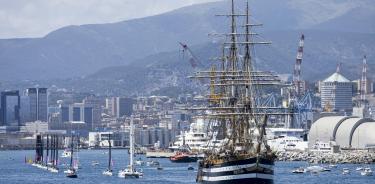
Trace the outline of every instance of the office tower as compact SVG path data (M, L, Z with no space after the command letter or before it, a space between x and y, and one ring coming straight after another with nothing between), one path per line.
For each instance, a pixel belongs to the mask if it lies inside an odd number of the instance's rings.
M20 111L20 98L19 91L17 90L15 91L7 91L1 92L1 97L0 122L0 126L13 126L17 127L21 126Z
M85 109L85 116L87 116L86 120L88 121L89 118L93 118L89 121L92 121L92 125L91 130L95 130L97 128L101 127L101 120L102 108L101 101L98 97L92 96L87 96L83 101L87 109ZM92 113L92 115L87 115L90 113Z
M29 97L30 105L29 103L30 115L30 121L35 121L39 120L45 122L47 122L48 112L48 97L47 88L28 88L27 91L27 96Z
M129 118L133 112L133 108L134 100L131 98L118 97L117 100L117 111L116 115L119 119L119 117L128 116Z
M60 107L61 111L61 123L63 124L67 122L84 122L87 129L88 130L93 130L93 109L95 109L91 106L83 103L76 103L68 105L63 105Z
M48 99L47 88L38 88L38 103L37 107L38 109L38 113L37 120L38 120L42 121L47 122L48 116Z
M322 82L321 87L321 107L328 111L345 111L349 112L352 111L352 85L351 81L350 81L339 73L337 72L336 72Z

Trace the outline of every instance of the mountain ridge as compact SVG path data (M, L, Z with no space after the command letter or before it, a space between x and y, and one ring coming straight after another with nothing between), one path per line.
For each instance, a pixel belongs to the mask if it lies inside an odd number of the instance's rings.
M65 27L54 31L42 38L22 39L6 39L0 40L0 79L5 80L20 80L27 79L36 80L74 78L87 76L103 68L111 66L127 65L148 56L162 52L174 51L178 50L177 41L187 42L191 45L197 45L212 41L206 34L225 32L229 24L214 16L216 14L227 13L228 1L220 1L181 8L173 11L158 15L113 23L103 24L93 24ZM304 15L308 17L319 11L319 7L324 6L324 1L307 1L303 4L290 0L284 2L276 0L266 0L264 1L251 1L252 12L259 22L263 22L265 26L262 31L294 31L305 28L310 29L349 32L375 32L375 24L371 22L375 16L372 12L359 15L355 12L367 12L375 7L375 3L367 0L354 1L330 1L329 8L323 12L335 10L345 12L334 16L328 20L320 20L318 24L310 24L301 27L300 22L304 22ZM350 29L349 25L362 25L357 29ZM236 9L239 10L243 9L243 4L237 4ZM348 13L352 9L357 16L352 16ZM365 20L365 23L358 23L358 19ZM330 27L324 24L326 21L328 25L334 25ZM344 6L345 11L341 10ZM297 50L293 47L292 51Z

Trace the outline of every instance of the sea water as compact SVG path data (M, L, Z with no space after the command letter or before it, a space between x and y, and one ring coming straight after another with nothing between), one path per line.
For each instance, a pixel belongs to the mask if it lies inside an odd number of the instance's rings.
M60 173L53 173L37 168L25 163L25 158L30 159L34 159L35 151L29 150L25 151L0 151L0 184L86 184L106 184L110 183L117 184L130 184L134 183L141 184L191 184L195 183L197 168L197 163L172 163L166 158L157 159L153 158L145 158L144 155L137 155L135 159L142 159L143 161L154 160L159 161L164 170L157 170L156 167L151 167L146 165L137 167L142 169L144 173L144 177L139 179L126 179L117 177L118 170L125 168L128 164L128 150L112 150L114 177L101 175L108 165L108 150L82 150L78 152L79 163L81 168L78 171L78 178L66 178L63 172L69 163L69 158L60 158L59 163ZM360 172L354 170L363 165L347 164L341 164L336 168L332 168L332 172L325 172L317 174L306 173L304 174L294 174L290 171L298 167L306 167L309 165L304 162L276 162L275 167L275 184L316 184L320 183L335 184L375 184L375 176L361 176ZM349 168L351 172L349 175L342 175L342 168ZM188 170L189 165L193 166L196 170ZM375 165L365 165L372 168L373 172L375 169ZM99 165L94 166L91 162L99 162ZM59 150L59 155L63 152Z

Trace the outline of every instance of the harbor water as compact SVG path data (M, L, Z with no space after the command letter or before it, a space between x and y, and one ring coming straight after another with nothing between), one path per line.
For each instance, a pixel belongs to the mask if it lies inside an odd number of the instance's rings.
M65 164L69 163L67 158L60 158L59 164L60 172L56 174L37 168L25 163L25 158L33 158L35 151L29 150L27 151L0 151L0 184L63 184L67 183L72 184L104 184L111 183L115 184L132 183L143 184L147 183L156 184L191 184L195 183L197 165L186 163L171 163L167 158L159 159L148 159L141 155L137 155L136 159L140 158L144 161L151 160L159 161L164 170L157 170L156 167L145 166L137 166L143 169L144 173L144 177L139 179L126 179L117 177L117 173L119 169L123 169L128 163L128 157L127 150L112 150L114 175L112 177L101 175L106 168L108 163L108 157L107 150L81 150L78 154L79 162L81 167L78 172L78 179L72 179L65 177L63 171L66 167ZM330 184L375 184L375 176L363 176L355 169L363 165L349 164L340 164L330 172L324 172L317 174L303 173L305 174L294 174L290 172L297 167L304 167L308 166L306 162L276 162L275 169L275 184L298 184L302 183L307 184L325 183ZM342 168L349 168L351 173L347 175L342 175ZM189 165L193 166L196 170L188 170ZM99 161L99 165L94 166L92 162ZM370 167L375 171L375 165L365 165Z

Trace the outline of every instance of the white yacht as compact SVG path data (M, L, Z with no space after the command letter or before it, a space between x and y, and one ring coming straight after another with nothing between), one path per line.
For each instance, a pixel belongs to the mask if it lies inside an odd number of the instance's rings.
M308 147L308 142L296 137L290 136L282 136L280 137L275 139L271 139L267 142L271 149L275 151L305 151Z
M206 131L206 127L205 123L203 119L197 119L195 122L190 124L190 128L189 131L183 132L182 131L181 135L177 136L177 140L169 148L173 150L178 150L181 146L186 145L193 151L197 151L200 152L206 149L210 139L207 135Z

